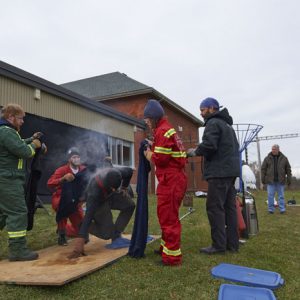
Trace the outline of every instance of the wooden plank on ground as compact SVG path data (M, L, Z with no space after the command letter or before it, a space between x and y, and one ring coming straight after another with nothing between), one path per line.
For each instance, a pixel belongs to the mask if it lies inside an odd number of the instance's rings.
M102 240L90 235L90 242L85 247L86 256L70 260L66 256L72 252L74 240L69 242L68 246L54 246L38 251L39 255L39 259L34 261L18 262L10 262L7 260L0 261L0 283L24 285L37 285L60 286L100 269L114 262L127 254L129 248L115 249L106 249L105 245L110 242ZM131 238L128 235L124 235L124 237Z

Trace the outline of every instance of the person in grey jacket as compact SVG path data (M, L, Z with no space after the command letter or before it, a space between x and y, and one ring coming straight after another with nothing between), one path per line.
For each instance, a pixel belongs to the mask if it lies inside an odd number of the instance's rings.
M267 185L268 199L268 210L270 214L273 214L275 209L274 204L274 198L276 191L278 196L279 208L281 214L285 213L284 189L285 183L289 186L291 183L291 167L289 162L287 158L280 150L279 145L276 144L272 146L272 150L267 156L264 160L261 168L262 182L265 185Z
M211 230L212 245L208 247L200 249L200 252L208 254L224 253L227 250L237 252L239 247L239 241L237 225L237 216L235 200L236 192L234 185L236 177L240 176L239 147L235 133L232 127L233 121L226 108L221 110L218 101L213 98L205 98L200 105L200 112L205 121L205 128L201 142L196 149L188 149L187 156L204 156L203 176L208 182L208 191L207 195L206 208Z

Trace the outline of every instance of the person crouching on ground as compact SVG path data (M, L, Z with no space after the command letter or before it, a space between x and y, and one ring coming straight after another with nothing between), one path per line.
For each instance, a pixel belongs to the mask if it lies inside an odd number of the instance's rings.
M76 258L85 255L84 250L84 245L88 238L89 233L99 238L106 240L112 239L111 244L106 245L106 248L111 249L115 249L129 247L131 241L122 237L122 233L128 224L131 218L135 208L135 204L127 192L127 185L129 181L127 177L132 177L132 171L128 173L128 168L124 168L121 170L114 168L107 168L103 169L100 169L97 173L91 180L86 189L86 212L79 231L78 238L75 239L73 252L67 258ZM111 210L119 210L120 212L115 222L113 220L113 216Z
M82 199L74 203L68 200L66 196L63 200L62 197L63 188L67 189L71 189L71 198L73 198L74 192L79 190L81 186L81 180L74 180L87 168L81 164L80 157L80 153L78 148L72 146L67 153L68 163L56 169L47 182L48 188L53 191L52 198L52 206L56 213L58 240L58 245L67 245L67 240L65 236L76 237L78 233L80 225L83 219ZM67 183L73 183L70 185L66 186ZM71 224L68 224L68 219L70 220ZM83 187L82 189L82 195L83 193ZM66 201L63 203L60 201Z

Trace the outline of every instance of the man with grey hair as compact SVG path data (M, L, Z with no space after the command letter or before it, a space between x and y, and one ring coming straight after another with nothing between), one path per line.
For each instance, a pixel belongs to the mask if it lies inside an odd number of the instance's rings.
M276 191L278 196L279 208L281 214L285 213L284 189L285 183L289 186L291 183L291 167L287 158L280 150L279 145L274 144L271 151L264 160L261 168L262 182L265 185L267 185L268 199L268 210L270 214L273 214L275 209L274 204L274 198Z

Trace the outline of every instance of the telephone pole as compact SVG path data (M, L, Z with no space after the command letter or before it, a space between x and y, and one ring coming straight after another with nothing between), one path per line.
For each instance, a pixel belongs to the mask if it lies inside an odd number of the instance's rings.
M299 134L297 133L293 133L295 134L286 134L278 135L266 136L260 137L256 136L256 140L255 140L257 144L258 160L258 165L259 183L260 189L262 189L261 174L261 163L260 146L260 141L268 140L279 139L294 138L299 137Z

